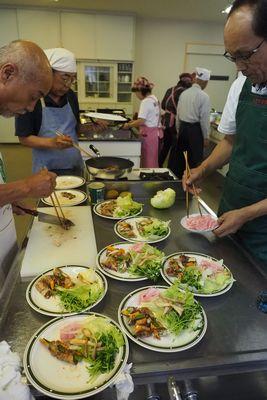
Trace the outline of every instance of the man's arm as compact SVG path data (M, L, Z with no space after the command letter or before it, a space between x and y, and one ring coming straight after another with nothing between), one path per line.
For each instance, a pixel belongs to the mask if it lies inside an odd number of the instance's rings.
M5 184L0 184L0 207L1 207L7 204L16 202L26 198L31 197L37 198L49 196L55 188L56 184L56 174L53 173L46 170L42 171L25 179Z
M63 149L68 148L72 146L72 139L68 136L60 137L56 136L52 138L42 137L37 136L33 135L23 137L19 137L19 140L22 145L33 148L46 149Z

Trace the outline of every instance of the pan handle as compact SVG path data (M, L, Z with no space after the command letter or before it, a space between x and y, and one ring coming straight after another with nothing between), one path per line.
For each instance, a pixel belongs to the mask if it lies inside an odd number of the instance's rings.
M97 156L98 157L102 156L101 155L98 149L92 144L90 144L89 147Z

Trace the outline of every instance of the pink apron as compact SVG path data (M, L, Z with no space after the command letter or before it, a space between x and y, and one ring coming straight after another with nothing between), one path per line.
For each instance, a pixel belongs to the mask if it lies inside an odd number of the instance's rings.
M158 101L159 105L159 118L157 127L149 127L143 124L139 129L142 138L141 153L141 167L146 168L158 168L158 159L159 139L163 139L163 131L160 122L160 104Z

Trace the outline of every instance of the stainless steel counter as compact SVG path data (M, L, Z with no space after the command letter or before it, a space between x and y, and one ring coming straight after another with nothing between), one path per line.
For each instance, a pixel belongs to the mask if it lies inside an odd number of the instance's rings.
M220 375L233 373L254 371L267 369L267 315L257 310L255 303L259 291L267 288L267 282L264 274L258 270L231 238L216 239L211 232L203 235L186 232L180 225L180 219L185 213L184 195L178 182L114 182L108 184L123 190L130 190L133 194L135 199L144 203L144 215L150 215L171 221L171 236L157 246L167 255L177 251L194 251L208 254L224 261L231 270L236 280L231 290L223 295L214 298L200 299L208 317L208 328L206 334L200 343L191 349L180 353L168 354L156 353L140 347L130 341L130 352L129 361L133 363L132 373L136 383L142 383L166 381L166 377L171 374L178 379ZM14 350L22 354L27 343L33 332L50 319L40 315L30 309L26 303L25 296L26 284L17 281L9 306L5 308L7 315L6 322L2 324L0 338L8 341ZM138 287L145 286L147 282L126 283L107 278L109 287L106 297L94 310L105 314L117 320L117 311L119 303L126 294ZM113 230L114 222L94 215L94 225L98 250L111 243L119 241ZM156 210L151 207L148 200L156 191L169 187L174 187L177 193L176 205L167 210ZM19 258L12 268L19 269Z

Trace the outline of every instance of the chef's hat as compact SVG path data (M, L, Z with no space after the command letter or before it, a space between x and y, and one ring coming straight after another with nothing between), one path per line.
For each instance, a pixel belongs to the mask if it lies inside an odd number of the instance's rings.
M48 59L52 69L63 72L72 73L76 73L77 70L76 65L76 60L74 54L68 50L67 50L63 48L54 48L52 49L48 49L44 50L45 53Z
M211 73L211 71L207 69L199 67L196 67L196 78L204 81L209 81Z

